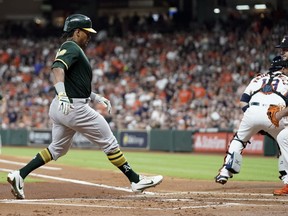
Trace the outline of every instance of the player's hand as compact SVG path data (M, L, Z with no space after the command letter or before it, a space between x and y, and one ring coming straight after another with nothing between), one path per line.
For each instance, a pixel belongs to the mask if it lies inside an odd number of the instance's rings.
M97 93L94 99L94 101L98 102L96 103L101 103L106 107L109 114L111 114L112 108L110 101L104 97L98 94Z
M59 104L58 107L59 112L61 110L65 115L69 114L70 110L73 109L74 109L74 107L71 103L70 100L66 94L67 93L61 92L58 95Z

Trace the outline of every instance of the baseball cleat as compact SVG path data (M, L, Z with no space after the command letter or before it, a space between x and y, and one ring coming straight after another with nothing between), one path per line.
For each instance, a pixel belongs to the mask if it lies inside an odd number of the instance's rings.
M280 189L274 190L273 195L276 196L288 196L288 184L284 184L286 185L284 187Z
M142 192L146 189L152 187L154 187L162 182L163 178L164 177L160 175L148 177L139 175L141 176L139 176L140 181L137 183L132 182L131 184L131 188L133 192Z
M24 181L20 174L19 170L11 172L10 172L7 177L7 181L11 184L11 192L16 198L17 199L23 199L25 198L24 191Z
M215 182L223 185L227 183L229 177L218 174L215 178Z

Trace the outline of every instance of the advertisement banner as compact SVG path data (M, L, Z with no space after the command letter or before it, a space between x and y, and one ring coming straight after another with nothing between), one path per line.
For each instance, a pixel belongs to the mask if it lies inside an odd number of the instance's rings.
M196 152L213 152L218 153L216 152L222 153L226 151L227 141L227 133L225 132L205 132L201 133L195 133L194 136L194 142L193 151Z
M194 152L201 152L206 153L204 152L217 153L224 153L227 151L227 147L229 144L234 135L234 133L221 132L204 132L202 133L195 133L194 136L194 141L193 148ZM262 135L258 135L258 134L253 136L250 140L250 144L247 144L246 148L244 149L243 154L263 155L264 153L264 136Z
M255 134L257 135L252 136L250 140L250 143L247 144L245 149L243 150L243 154L264 155L264 136L259 134ZM233 137L234 134L230 133L229 134L229 141L227 145L228 145L230 141Z
M251 143L249 145L249 142L243 152L243 154L253 154L264 155L264 136L262 135L254 135L250 140Z
M28 139L29 144L34 145L45 144L49 145L51 143L52 139L52 134L51 130L38 130L32 129L29 133L29 141Z
M121 131L120 134L120 143L119 143L121 147L134 148L147 148L148 146L148 133L145 131Z

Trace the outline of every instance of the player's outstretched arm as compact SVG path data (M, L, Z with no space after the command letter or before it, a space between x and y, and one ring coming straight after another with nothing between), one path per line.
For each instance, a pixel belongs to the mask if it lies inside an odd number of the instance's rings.
M278 111L275 115L275 117L279 122L283 117L288 116L288 107L284 108L285 109Z

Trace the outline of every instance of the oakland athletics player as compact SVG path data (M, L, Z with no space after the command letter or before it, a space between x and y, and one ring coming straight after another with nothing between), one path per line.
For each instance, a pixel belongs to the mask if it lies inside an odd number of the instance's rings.
M105 104L109 113L111 110L111 106L109 100L91 91L92 71L89 60L84 53L84 49L90 40L91 33L97 33L92 27L92 23L89 17L81 14L74 14L67 17L64 24L64 32L63 37L67 39L61 46L52 65L52 72L54 76L54 85L57 95L53 100L50 106L49 115L53 122L52 133L52 142L48 147L41 151L25 166L8 174L7 180L11 185L11 190L14 196L18 199L24 199L24 179L29 173L52 160L56 160L67 153L71 145L73 136L77 132L81 133L93 143L99 145L107 156L111 163L120 169L130 181L132 191L141 192L146 189L157 185L162 182L163 177L160 175L147 177L137 174L131 167L120 149L117 141L104 117L88 105L90 100Z
M6 100L5 96L4 99L1 93L0 94L0 128L1 130L2 120L3 116L6 110Z
M288 62L280 56L274 58L271 68L268 73L260 74L253 78L245 90L240 100L244 114L238 129L230 143L227 153L224 159L224 163L220 170L219 174L215 178L216 183L225 184L233 175L240 172L242 161L242 152L252 136L260 131L265 131L276 140L278 135L284 127L283 122L277 127L273 126L267 115L267 110L271 103L282 106L286 106L287 102L288 86L288 77L284 74L288 74ZM288 174L287 162L280 155L279 160L279 173L286 170Z

